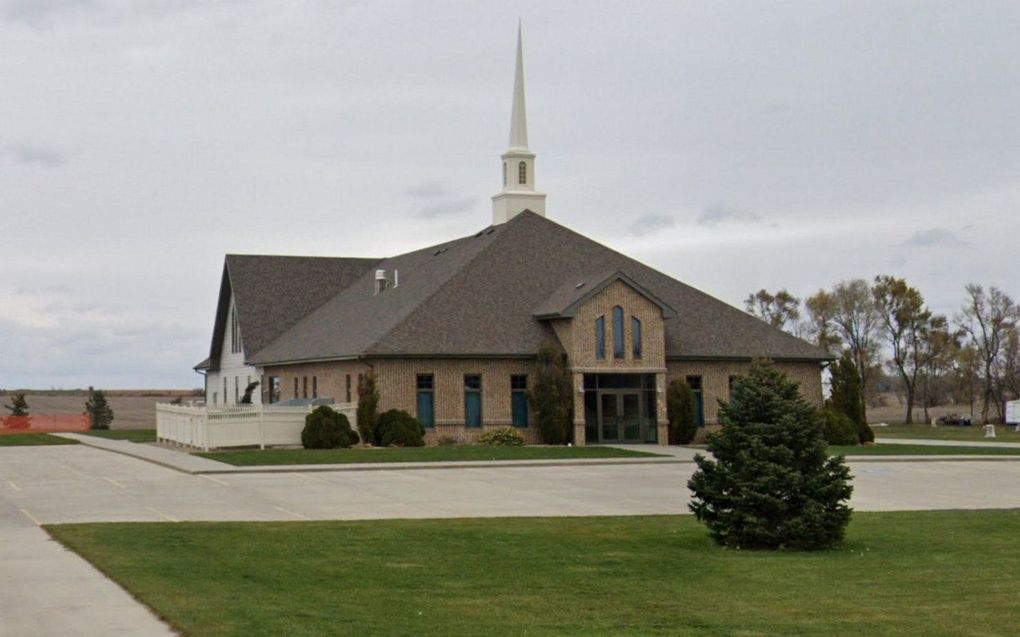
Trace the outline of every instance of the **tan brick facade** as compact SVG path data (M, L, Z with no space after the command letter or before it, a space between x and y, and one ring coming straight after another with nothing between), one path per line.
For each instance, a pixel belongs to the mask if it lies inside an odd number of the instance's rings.
M334 361L330 362L307 363L266 367L263 374L263 401L269 403L268 396L270 378L276 376L280 378L280 400L313 397L313 388L317 388L317 397L331 397L337 402L347 402L347 378L350 377L350 402L357 402L358 375L368 373L372 368L363 361ZM307 395L304 394L307 382Z

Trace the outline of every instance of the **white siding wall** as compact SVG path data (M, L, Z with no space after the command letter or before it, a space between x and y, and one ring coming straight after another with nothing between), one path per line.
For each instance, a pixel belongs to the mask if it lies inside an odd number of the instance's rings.
M232 352L232 317L235 310L232 299L230 309L225 318L224 334L222 348L220 353L219 370L208 372L206 387L206 404L211 406L234 405L240 400L248 383L255 381L261 381L261 371L257 368L244 364L244 352ZM252 404L261 404L262 386L260 385L253 394ZM224 380L226 380L226 397L224 397Z

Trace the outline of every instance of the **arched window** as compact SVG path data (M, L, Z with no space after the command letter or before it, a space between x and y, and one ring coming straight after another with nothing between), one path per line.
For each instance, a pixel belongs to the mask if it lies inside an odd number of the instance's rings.
M527 184L527 164L525 161L521 161L518 166L518 170L519 174L518 176L519 180L519 184Z
M596 357L599 359L605 359L606 355L605 336L605 316L601 316L595 320L595 339Z
M637 360L642 358L642 325L640 320L636 317L632 317L632 334L632 357Z
M624 312L622 307L617 306L613 308L613 327L614 349L614 358L621 359L625 357L624 320Z

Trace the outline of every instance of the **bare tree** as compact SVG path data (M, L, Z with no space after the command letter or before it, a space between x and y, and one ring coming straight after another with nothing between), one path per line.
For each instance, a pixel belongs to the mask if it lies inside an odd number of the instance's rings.
M804 303L808 317L802 328L802 332L817 346L833 355L838 355L841 344L840 339L836 333L833 321L835 313L835 299L832 294L820 289L816 294L806 299Z
M906 405L905 424L913 424L913 410L916 393L917 379L922 367L921 355L925 332L933 315L925 306L923 297L917 289L908 285L904 279L884 275L876 277L872 292L876 311L880 320L880 330L891 350L890 367L898 373L903 384Z
M956 320L961 329L965 331L980 358L982 376L982 421L987 423L991 405L997 395L998 382L997 373L997 365L1008 335L1020 317L1020 310L1008 295L992 285L987 291L981 285L967 284L966 289L967 297L966 302Z
M866 396L869 381L873 374L874 361L877 357L879 346L876 338L880 322L871 290L867 282L861 278L838 283L832 290L833 306L832 322L836 333L850 351L861 376L862 394Z
M749 295L745 301L745 307L748 312L775 327L792 333L796 333L800 313L799 309L800 299L792 295L785 289L781 289L774 295L763 288L757 292Z
M922 375L921 395L925 422L930 422L929 408L934 405L941 395L945 393L945 386L946 377L953 369L960 343L961 335L958 331L950 331L947 319L941 315L935 315L929 320L919 347Z

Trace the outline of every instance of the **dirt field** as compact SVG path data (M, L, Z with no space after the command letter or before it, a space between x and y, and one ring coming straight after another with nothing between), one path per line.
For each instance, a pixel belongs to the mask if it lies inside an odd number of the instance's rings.
M168 402L181 395L185 402L196 397L192 396L192 390L110 390L105 392L108 402L114 413L113 429L155 429L155 402ZM27 403L32 414L83 414L87 392L26 392ZM9 394L0 395L0 403L9 403ZM6 409L0 412L6 414Z

